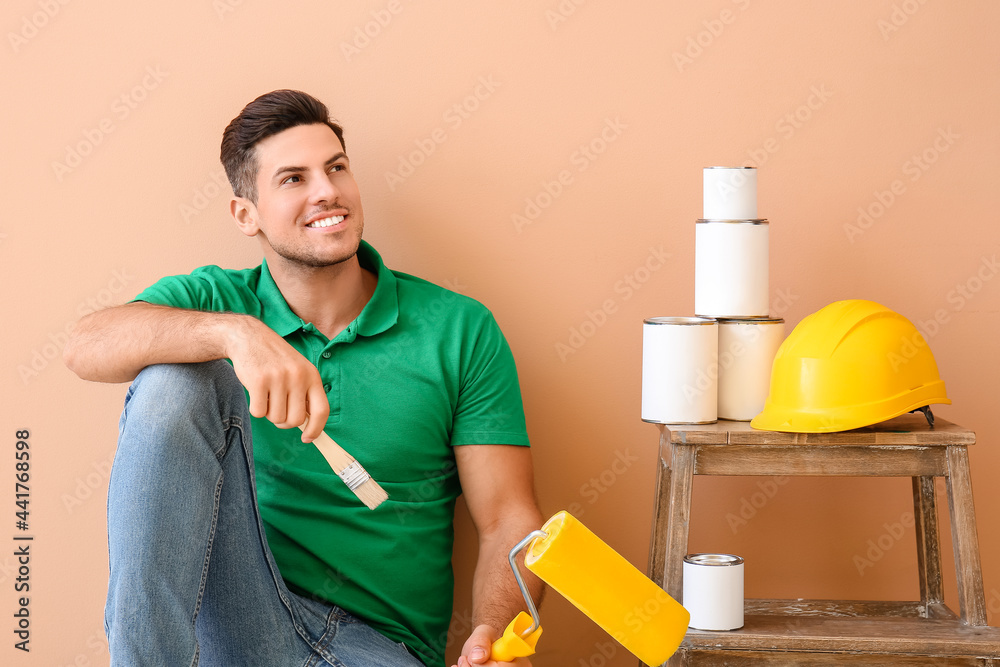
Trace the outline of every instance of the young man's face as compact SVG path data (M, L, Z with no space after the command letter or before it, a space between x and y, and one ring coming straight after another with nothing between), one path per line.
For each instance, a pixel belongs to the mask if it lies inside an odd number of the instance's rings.
M359 191L340 141L326 124L311 124L293 127L260 141L256 146L258 200L256 206L245 199L234 200L233 213L243 232L251 236L261 234L268 262L282 261L313 267L322 267L340 263L355 256L363 230L363 213Z

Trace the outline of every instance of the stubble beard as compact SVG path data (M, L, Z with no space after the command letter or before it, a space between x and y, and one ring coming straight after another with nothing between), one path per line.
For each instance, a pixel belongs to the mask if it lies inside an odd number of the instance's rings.
M290 265L303 269L309 270L324 269L344 263L356 256L359 247L363 229L359 228L348 246L341 252L332 255L321 253L308 245L278 244L272 243L270 239L265 236L267 242L275 253Z

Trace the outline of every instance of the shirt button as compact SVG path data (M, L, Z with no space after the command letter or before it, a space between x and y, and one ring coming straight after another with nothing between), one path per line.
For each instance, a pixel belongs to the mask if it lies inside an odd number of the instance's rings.
M325 383L323 386L325 391L328 392L330 391L331 387L332 386L328 383Z
M327 351L322 353L322 358L327 359L331 358L332 354L331 352Z

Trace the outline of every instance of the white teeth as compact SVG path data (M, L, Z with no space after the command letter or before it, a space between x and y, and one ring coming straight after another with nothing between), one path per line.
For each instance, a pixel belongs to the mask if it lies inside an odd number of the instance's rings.
M344 220L344 216L335 216L323 219L308 224L307 227L316 228L326 227L335 225L339 223Z

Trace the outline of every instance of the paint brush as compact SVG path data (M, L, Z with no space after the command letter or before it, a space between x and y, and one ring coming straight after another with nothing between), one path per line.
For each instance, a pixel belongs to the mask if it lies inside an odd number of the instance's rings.
M356 496L369 508L373 510L388 499L388 495L356 459L335 442L325 431L321 431L319 435L313 443L324 457L333 470Z

